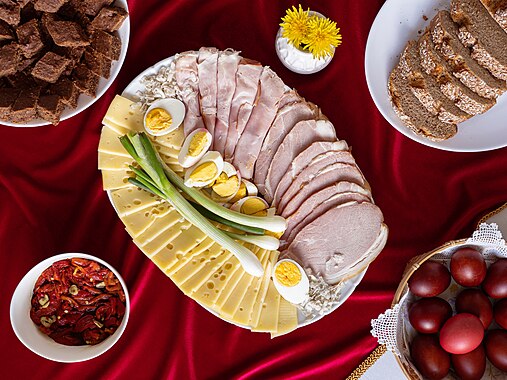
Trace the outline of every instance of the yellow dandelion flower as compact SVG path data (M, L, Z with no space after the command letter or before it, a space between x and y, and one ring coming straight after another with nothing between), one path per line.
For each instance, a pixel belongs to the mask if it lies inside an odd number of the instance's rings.
M315 58L323 58L326 56L331 56L333 53L333 47L336 47L340 45L342 41L342 37L340 33L340 29L336 27L336 22L332 22L330 19L314 16L310 18L308 25L308 31L302 41L305 45L304 48L309 50Z
M309 17L309 9L305 12L299 3L299 10L294 6L286 11L286 16L282 18L283 23L279 24L283 28L282 37L283 37L288 39L290 43L297 47L300 46L308 31L310 15Z

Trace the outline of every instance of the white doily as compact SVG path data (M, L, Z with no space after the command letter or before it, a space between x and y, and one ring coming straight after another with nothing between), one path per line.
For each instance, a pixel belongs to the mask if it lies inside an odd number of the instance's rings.
M386 310L386 313L380 314L378 318L371 321L372 328L371 333L374 337L376 337L379 343L385 345L387 349L399 356L401 355L397 347L397 338L396 340L397 333L398 317L400 310L400 302L391 309Z

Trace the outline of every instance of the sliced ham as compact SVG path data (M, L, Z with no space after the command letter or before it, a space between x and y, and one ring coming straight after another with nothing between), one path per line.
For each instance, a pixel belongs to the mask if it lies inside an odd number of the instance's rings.
M233 96L229 118L229 126L227 138L224 151L224 158L231 163L236 145L249 119L257 100L259 83L260 77L264 67L258 62L242 58L236 73L236 85L235 92Z
M265 137L272 124L277 112L277 104L282 97L285 91L285 86L283 82L269 67L265 67L260 77L259 84L259 93L258 101L252 112L248 121L237 143L234 155L233 164L240 172L243 178L252 179L253 175L255 164Z
M287 103L285 105L279 104L279 108L276 116L265 138L255 166L254 178L254 182L258 188L261 194L265 195L265 183L269 167L272 161L278 147L282 142L284 138L297 123L301 121L314 119L316 110L301 98L299 98L299 101ZM282 100L288 97L293 97L292 96L284 96Z
M190 51L188 52L182 53L176 57L175 64L175 75L177 84L180 90L182 100L186 107L186 112L184 120L184 134L186 136L196 129L200 128L204 128L204 123L201 114L199 95L199 81L197 61L198 53L194 51Z
M283 210L281 210L281 215L285 217L295 212L305 201L309 197L316 192L322 190L322 189L340 181L345 181L355 183L365 188L365 181L362 174L356 165L340 163L335 163L320 169L312 178L310 181L301 184L301 188L287 204Z
M273 205L277 205L281 197L289 187L298 174L309 165L314 158L319 155L328 151L332 151L345 150L349 149L345 141L318 141L311 144L308 148L303 151L292 161L290 166L281 179L275 189L272 190L276 193L269 200Z
M268 202L272 201L274 192L278 184L285 173L290 167L294 159L311 144L317 141L332 141L336 140L336 136L334 127L330 122L323 120L308 120L297 123L291 131L287 134L278 148L269 167L265 183L266 187L266 192L265 197Z
M328 151L313 158L306 168L303 169L297 176L284 194L281 194L279 203L274 205L278 210L279 212L283 211L288 202L298 193L304 184L311 182L313 178L319 174L322 169L332 164L341 162L351 165L355 165L355 161L350 151L338 150L340 151Z
M371 250L377 243L378 239L382 236L383 227L383 217L379 207L367 202L360 203L352 202L331 209L304 227L296 236L286 251L282 251L282 257L291 257L315 274L320 274L326 282L332 284L338 282L341 276L348 272L352 266L364 259L366 255L371 254Z
M359 203L366 202L370 202L370 198L366 195L355 192L343 192L334 194L320 203L313 203L314 207L310 209L306 215L303 215L303 212L299 212L299 209L293 214L287 218L288 227L281 239L281 247L283 248L292 242L294 238L304 227L323 214L332 208L351 202L355 202ZM323 190L313 195L323 196ZM301 208L309 202L306 202L299 208ZM316 200L313 196L312 203Z
M291 103L297 102L304 101L304 98L303 98L299 95L295 89L292 89L285 92L280 100L279 99L278 106L278 111L285 106Z
M225 145L229 127L229 118L231 109L232 101L236 87L236 74L239 62L241 58L238 52L230 50L221 51L218 58L217 77L218 82L217 89L217 112L213 144L213 149L223 155L225 150Z
M199 50L198 59L198 70L199 82L198 84L200 96L201 113L206 127L213 137L215 127L217 112L217 67L219 54L217 48L209 48L203 47Z

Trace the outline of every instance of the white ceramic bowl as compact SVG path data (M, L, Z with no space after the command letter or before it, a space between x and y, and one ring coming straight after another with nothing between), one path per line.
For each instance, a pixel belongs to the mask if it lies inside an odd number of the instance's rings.
M41 262L31 269L23 278L18 285L12 297L10 308L10 314L11 324L16 335L21 342L29 349L35 353L45 358L55 361L68 363L85 361L101 355L108 350L118 341L126 327L129 318L130 306L128 291L125 283L121 276L111 265L97 257L81 253L64 253L49 258ZM125 305L125 314L115 333L96 345L74 346L69 346L57 343L49 337L41 332L30 318L31 300L35 283L43 271L57 261L76 257L96 261L111 270L118 279L122 286L126 298Z
M95 97L91 97L83 94L79 96L77 107L73 109L68 107L66 107L61 116L60 121L68 119L78 114L88 108L100 98L109 88L119 73L125 59L129 42L130 30L130 15L125 20L120 28L117 32L122 44L119 60L112 63L110 77L107 79L101 77L99 83ZM42 119L36 119L26 123L21 124L0 120L0 124L15 127L35 127L49 125L50 123ZM128 12L127 0L116 0L113 5L123 8Z

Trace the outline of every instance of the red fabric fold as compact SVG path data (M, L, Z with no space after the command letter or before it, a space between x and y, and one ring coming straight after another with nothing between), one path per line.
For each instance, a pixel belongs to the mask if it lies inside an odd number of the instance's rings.
M298 2L265 0L171 0L130 0L131 40L125 64L117 79L103 97L85 112L55 127L29 128L0 127L0 282L3 301L0 305L0 340L2 344L2 379L271 379L343 379L377 346L370 334L370 320L388 308L408 260L449 240L468 236L481 216L505 201L507 184L507 157L505 149L481 153L450 153L423 146L401 135L385 121L375 107L367 89L364 71L364 51L370 27L383 0L355 1L302 1L303 7L318 11L336 21L343 35L343 42L330 65L322 72L308 76L295 74L284 68L276 56L274 40L284 10ZM353 146L353 154L371 185L376 202L383 211L391 233L386 248L370 268L357 290L344 305L321 321L274 340L265 334L253 333L229 324L212 315L186 296L135 247L102 190L101 176L97 168L97 151L102 119L112 98L145 68L168 56L203 46L240 49L244 56L271 66L289 86L295 87L301 95L320 106L336 127L338 136ZM32 353L16 339L9 322L9 302L16 285L30 268L42 260L58 253L74 251L93 254L112 264L126 280L132 301L130 320L123 336L113 348L102 356L84 363L62 364L46 360Z

